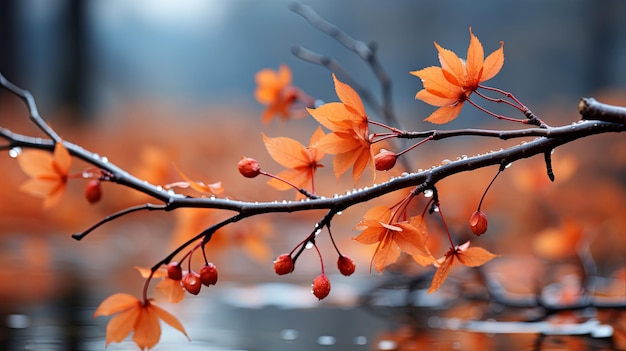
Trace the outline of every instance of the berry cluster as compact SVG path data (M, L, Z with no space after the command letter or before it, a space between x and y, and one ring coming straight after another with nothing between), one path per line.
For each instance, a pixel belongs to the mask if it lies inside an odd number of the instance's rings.
M311 243L316 249L319 255L319 251L314 242L307 240L304 242L297 246L289 253L284 253L278 256L274 261L274 271L279 275L285 275L293 272L295 268L295 262L301 253L301 250L294 254L295 250L301 245L307 245L303 243ZM321 273L314 278L312 285L312 293L320 300L324 299L330 293L331 287L330 281L327 275L325 274L323 261L320 254ZM339 272L345 276L349 276L354 273L356 267L354 261L348 257L339 253L337 264Z
M187 292L196 295L200 292L202 285L209 287L216 284L218 279L218 272L216 266L212 263L208 262L203 265L200 270L199 273L192 270L182 271L181 263L173 261L168 264L167 269L168 278L180 282Z

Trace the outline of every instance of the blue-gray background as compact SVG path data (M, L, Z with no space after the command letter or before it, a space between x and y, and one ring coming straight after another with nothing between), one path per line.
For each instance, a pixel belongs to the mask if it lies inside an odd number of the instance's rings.
M192 104L233 103L260 109L253 99L254 73L264 67L276 68L282 62L293 67L295 83L313 95L326 100L334 98L330 79L320 79L327 71L300 61L289 53L292 45L300 45L336 58L363 84L376 87L376 81L366 65L336 42L311 27L304 19L288 10L289 1L211 0L159 1L89 1L3 0L0 67L6 75L34 92L42 105L50 110L60 104L74 104L80 107L84 118L91 118L98 111L129 100L149 97L179 99ZM568 103L606 88L624 88L626 82L626 25L626 5L623 1L559 0L499 1L312 1L308 3L324 17L358 39L378 42L380 58L393 81L396 109L402 116L420 115L420 120L433 109L413 100L415 92L421 88L419 80L407 72L438 63L433 45L434 40L464 57L471 26L488 53L497 48L500 41L505 41L505 65L500 75L489 83L512 91L528 105L541 106L562 98Z

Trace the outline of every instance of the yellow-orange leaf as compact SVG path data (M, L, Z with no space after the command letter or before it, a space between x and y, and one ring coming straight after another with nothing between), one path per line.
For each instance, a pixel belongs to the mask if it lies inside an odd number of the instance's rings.
M297 141L293 139L285 137L280 137L270 138L262 133L263 140L267 150L270 155L274 160L288 169L278 174L278 177L285 180L299 188L305 188L309 182L311 185L311 191L314 192L314 176L316 169L323 166L320 162L325 155L323 151L311 146L305 147ZM291 188L291 186L277 179L272 179L267 183L278 190L286 190ZM310 138L310 145L313 145L326 135L319 126ZM304 196L299 192L295 195L299 198Z
M431 293L439 289L449 274L451 268L454 264L457 261L466 266L471 267L475 267L483 265L492 259L499 256L489 252L486 249L478 247L470 247L470 243L468 240L467 242L454 248L450 248L444 256L433 262L433 263L437 268L429 289L427 293Z
M141 301L133 296L128 294L119 293L111 296L103 301L94 313L94 317L103 316L119 313L110 320L107 326L106 333L106 343L107 347L111 342L121 342L133 331L133 340L141 350L153 348L158 342L161 335L160 319L181 332L188 338L188 336L181 323L172 315L149 301Z
M480 84L494 77L502 68L504 60L503 43L500 43L500 48L493 52L485 60L483 46L470 29L470 41L467 53L467 60L462 60L453 51L446 49L435 43L441 67L431 67L409 72L421 79L423 84L423 89L416 94L416 98L421 100L431 105L441 107L424 120L433 123L440 124L447 123L455 119L459 114L465 101L469 99L471 94L478 88Z
M28 193L34 196L44 198L44 208L51 208L59 202L65 190L71 163L71 157L68 151L61 142L56 142L53 154L39 150L26 150L21 153L17 160L22 170L31 178L25 182L20 186L20 190Z
M178 303L182 301L185 296L185 289L181 285L180 281L173 280L166 277L160 282L154 288L161 293L169 302L174 303Z
M100 316L107 316L124 311L133 307L140 301L137 298L129 294L122 293L118 293L111 296L106 299L100 304L96 310L93 315L94 318Z
M421 216L411 218L410 221L394 222L389 222L393 216L391 211L388 207L380 206L376 206L367 211L363 218L354 228L363 231L353 239L363 244L378 244L371 262L372 266L378 271L382 271L390 264L394 263L402 252L419 257L423 263L428 264L435 260L427 249L426 244L428 234L426 226Z
M431 285L427 293L431 293L438 290L446 279L452 266L454 262L454 254L446 254L445 259L439 265L435 273L431 282Z
M221 182L217 182L209 184L204 183L199 181L194 181L187 176L175 166L177 171L184 180L184 182L175 183L166 187L178 186L183 188L185 183L186 184L193 189L201 193L217 195L222 193L224 189Z
M366 115L364 107L361 100L359 96L354 89L350 86L338 80L333 72L332 75L335 87L336 94L340 100L346 107L349 111L355 115L366 119Z
M309 113L321 124L332 131L311 146L321 150L326 153L335 155L333 166L335 175L337 179L351 167L353 167L353 179L355 183L359 180L367 166L371 166L373 177L375 173L371 143L369 136L368 120L359 95L348 85L341 82L333 74L333 79L335 83L335 89L342 103L331 102L314 109L308 109Z
M457 252L457 257L459 262L466 266L471 267L477 267L482 265L486 263L492 259L499 256L491 253L485 249L480 247L471 247L466 250Z

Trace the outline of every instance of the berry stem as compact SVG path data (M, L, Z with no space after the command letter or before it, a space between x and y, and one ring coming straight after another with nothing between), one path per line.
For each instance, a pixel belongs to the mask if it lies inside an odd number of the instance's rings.
M433 139L433 135L431 135L416 143L411 146L400 152L396 153L396 157L398 157L407 152L423 144L428 141L432 140Z
M273 178L285 183L304 195L308 198L313 199L318 199L319 197L313 193L310 193L306 190L297 186L294 184L276 175L269 173L265 171L261 170L259 174Z
M479 203L478 206L477 211L480 211L483 201L486 195L486 194L496 179L499 175L505 168L506 167L500 166L499 170L498 171L494 177L492 179L483 193Z
M142 292L142 296L144 303L144 304L148 302L148 299L147 294L149 285L156 269L154 267L150 270L150 274L146 280L144 284Z
M440 203L437 201L435 204L438 210L437 212L438 212L442 221L444 229L447 235L451 245L451 248L454 249L455 247L454 241L453 241L450 233L440 206Z
M527 124L527 120L525 119L518 119L501 115L497 114L482 107L476 103L472 100L468 98L468 99L465 100L475 107L485 113L494 117L498 119L503 120L520 123Z
M390 130L392 133L397 134L401 134L402 132L402 131L396 128L392 127L380 122L375 121L368 119L368 123L374 125Z
M330 228L330 223L325 227L327 227L331 241L335 249L339 256L343 256L342 255L335 242Z
M320 260L321 270L321 274L325 274L325 269L323 259L321 253L319 249L315 243L313 243L313 245L316 250L318 254L318 256Z

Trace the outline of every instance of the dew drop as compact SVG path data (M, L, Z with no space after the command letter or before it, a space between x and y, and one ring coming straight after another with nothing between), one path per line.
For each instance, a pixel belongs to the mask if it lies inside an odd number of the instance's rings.
M305 245L305 249L309 250L309 249L313 248L314 244L310 241L308 241Z
M452 161L448 159L443 159L440 164L441 165L443 166L444 165L450 164Z
M20 155L22 151L21 147L14 147L10 149L8 153L10 158L16 158Z
M96 153L94 153L93 155L92 153L92 158L97 159L101 158L100 157L100 155Z
M336 211L336 215L341 216L342 215L342 211L338 211L337 213Z
M101 162L104 163L108 163L109 161L107 157L105 156L104 155L101 159Z
M428 198L432 197L434 193L433 194L433 190L429 189L426 189L423 194L424 194L425 197Z
M468 158L468 156L464 154L460 156L461 160L464 160Z
M156 188L158 191L163 191L163 187L161 185L157 185Z
M511 167L513 163L511 162L512 163L508 163L505 167L505 169L510 168Z

